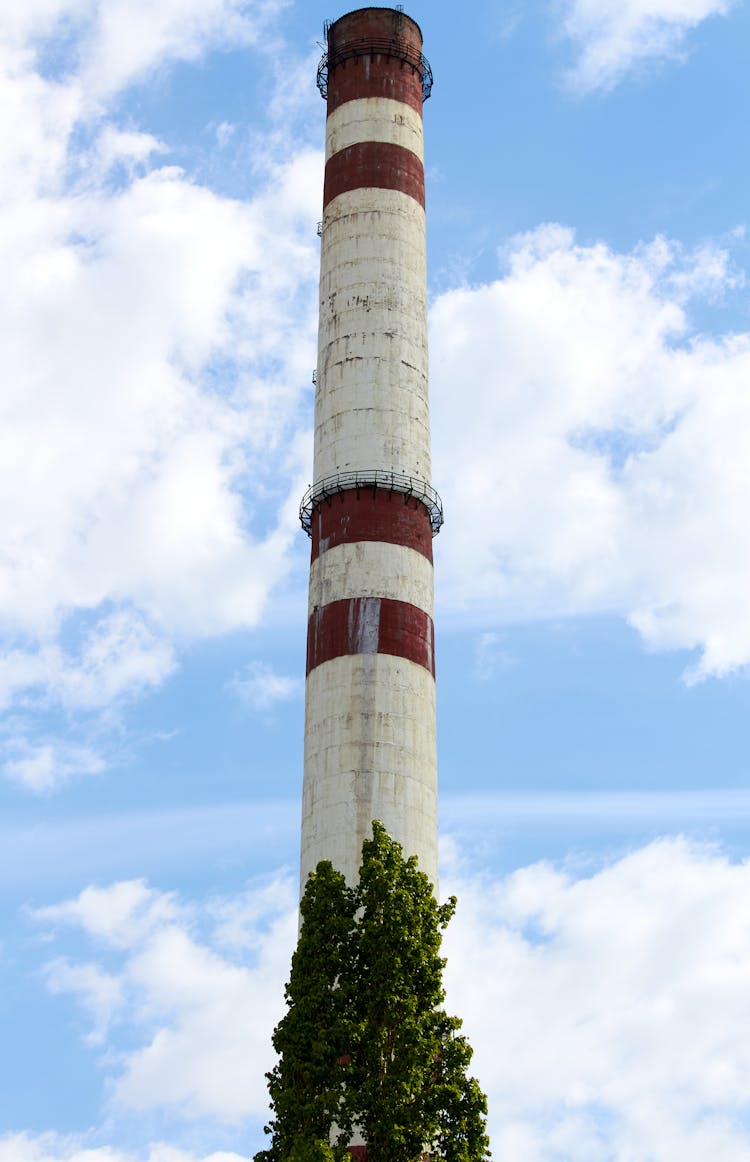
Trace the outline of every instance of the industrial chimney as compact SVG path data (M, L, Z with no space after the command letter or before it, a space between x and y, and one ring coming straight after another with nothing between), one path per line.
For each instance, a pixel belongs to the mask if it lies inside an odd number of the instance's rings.
M328 49L318 69L318 85L327 102L325 181L323 203L318 360L316 377L314 482L302 501L301 522L311 538L301 865L302 889L319 860L327 859L354 884L358 875L362 845L377 818L437 885L437 807L432 540L443 521L440 499L431 486L428 393L424 175L422 108L433 82L418 25L398 8L368 7L353 11L326 27Z

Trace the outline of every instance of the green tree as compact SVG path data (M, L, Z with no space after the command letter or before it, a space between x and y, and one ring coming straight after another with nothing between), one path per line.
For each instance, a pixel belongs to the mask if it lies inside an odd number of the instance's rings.
M289 1009L274 1031L272 1040L279 1060L267 1077L273 1117L265 1131L271 1135L271 1147L255 1156L258 1162L330 1162L329 1139L334 1131L337 1157L342 1156L352 1134L351 1115L344 1102L345 1080L341 1063L353 1041L352 1021L337 984L348 971L356 907L354 893L328 861L322 861L310 876L300 906L301 930L284 996Z
M415 856L407 859L380 823L374 821L372 839L365 841L358 885L351 889L328 862L320 863L309 879L301 905L302 927L286 994L288 1009L272 1038L280 1060L268 1077L274 1118L267 1129L272 1135L270 1149L256 1156L257 1162L321 1162L343 1154L355 1126L365 1140L369 1162L416 1162L424 1155L446 1162L479 1162L489 1156L485 1124L486 1099L475 1079L466 1074L473 1051L459 1031L462 1022L445 1014L442 980L441 934L455 911L455 899L438 906L427 876L419 870Z

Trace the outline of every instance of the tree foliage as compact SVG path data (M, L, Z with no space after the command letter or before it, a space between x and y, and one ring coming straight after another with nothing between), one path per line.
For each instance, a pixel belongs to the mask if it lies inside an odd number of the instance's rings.
M425 1155L448 1162L479 1162L489 1155L485 1125L486 1100L476 1080L466 1074L473 1051L459 1031L462 1022L445 1014L440 936L455 911L455 898L439 906L428 878L376 821L371 839L365 842L358 886L350 887L328 861L321 862L309 878L301 904L302 927L286 991L287 1012L272 1035L279 1062L268 1076L273 1117L266 1129L271 1136L270 1148L256 1155L256 1162L332 1162L343 1157L356 1129L367 1144L368 1162L416 1162Z

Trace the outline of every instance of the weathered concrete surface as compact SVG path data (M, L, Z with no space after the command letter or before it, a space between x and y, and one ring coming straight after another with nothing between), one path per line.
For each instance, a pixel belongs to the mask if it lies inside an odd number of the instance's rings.
M335 600L362 597L379 597L400 600L419 607L432 617L434 613L433 568L429 560L415 550L401 545L361 541L351 544L342 544L324 553L312 563L310 575L309 600L309 616L317 608Z
M343 16L329 31L326 172L321 253L319 337L315 415L314 484L339 473L394 473L430 484L421 33L416 23L393 9L367 8ZM328 859L354 883L373 819L380 819L437 886L437 801L433 610L432 528L424 490L407 497L379 486L354 489L322 502L312 519L301 870L301 888L319 860Z
M430 481L430 447L427 368L426 273L423 209L411 196L394 190L368 189L341 194L329 205L323 231L321 262L319 340L315 427L314 480L336 473L361 468L400 472Z
M328 115L326 127L326 162L336 153L362 141L390 143L411 150L423 163L424 157L423 124L421 114L402 102L383 98L366 98L347 102Z
M301 870L301 887L320 859L329 859L353 883L359 871L362 841L370 834L372 819L379 818L408 854L418 854L421 869L437 884L437 812L434 678L426 669L406 660L377 653L337 658L314 669L308 677L305 736L305 780L303 796Z

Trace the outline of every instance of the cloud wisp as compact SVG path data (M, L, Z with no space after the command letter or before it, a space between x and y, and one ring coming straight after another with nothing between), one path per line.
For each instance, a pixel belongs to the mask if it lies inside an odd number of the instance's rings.
M567 76L571 87L581 94L612 89L627 76L643 65L677 59L684 55L688 34L708 18L728 14L734 0L624 0L616 5L608 0L566 0L560 8L563 34L576 48L579 57Z
M302 697L304 690L304 679L295 676L278 674L266 663L258 661L249 664L236 674L230 685L230 690L245 704L256 713L265 713L282 703Z

